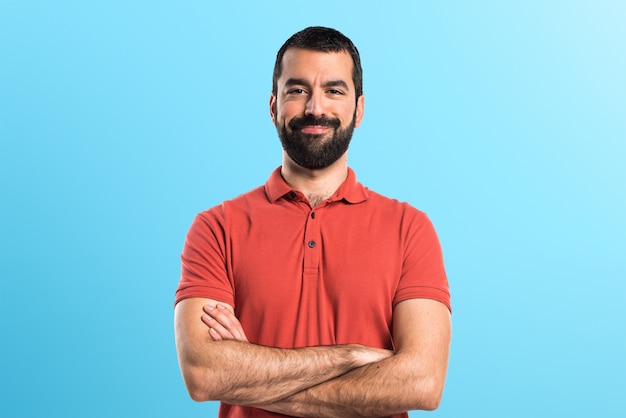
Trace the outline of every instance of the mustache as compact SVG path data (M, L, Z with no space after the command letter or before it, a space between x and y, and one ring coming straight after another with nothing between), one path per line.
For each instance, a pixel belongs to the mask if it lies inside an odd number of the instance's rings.
M339 119L333 118L329 118L324 116L320 117L307 116L299 118L294 118L288 123L288 127L292 130L297 130L301 129L306 126L321 126L330 127L335 129L339 128L341 123Z

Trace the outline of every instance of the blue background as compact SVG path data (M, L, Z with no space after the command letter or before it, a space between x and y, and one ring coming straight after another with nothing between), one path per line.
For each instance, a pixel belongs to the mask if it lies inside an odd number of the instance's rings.
M309 25L334 26L353 39L362 53L366 102L365 119L354 138L349 161L363 183L378 192L407 201L428 213L440 233L453 296L454 332L448 380L442 406L432 417L618 417L626 412L626 6L620 1L563 1L321 2L97 1L0 1L0 102L1 266L0 311L2 339L0 417L214 417L217 403L196 404L187 397L177 365L172 328L173 298L179 275L179 255L186 232L196 213L261 184L280 162L280 146L267 112L272 68L276 50L293 33Z

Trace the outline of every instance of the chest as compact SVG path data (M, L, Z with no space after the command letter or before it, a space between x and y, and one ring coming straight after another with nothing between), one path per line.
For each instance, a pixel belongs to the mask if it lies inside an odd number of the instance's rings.
M356 211L350 214L308 210L284 212L276 216L254 218L237 234L232 234L229 246L229 263L237 310L245 326L253 332L270 328L282 334L286 328L295 340L286 345L329 344L351 342L365 342L360 334L365 326L354 327L355 321L385 330L382 336L388 336L393 307L392 303L402 270L403 254L403 241L398 223ZM267 332L262 332L259 338L266 338ZM277 341L264 341L273 344Z

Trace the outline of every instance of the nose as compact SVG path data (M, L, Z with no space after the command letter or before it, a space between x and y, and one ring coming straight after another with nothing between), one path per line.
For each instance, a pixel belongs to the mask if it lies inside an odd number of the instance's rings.
M324 115L321 97L315 94L311 94L307 101L305 109L305 115L307 116L320 117Z

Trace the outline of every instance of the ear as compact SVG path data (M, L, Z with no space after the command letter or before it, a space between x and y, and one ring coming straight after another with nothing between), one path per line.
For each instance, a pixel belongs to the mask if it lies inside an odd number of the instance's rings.
M274 125L276 125L276 104L277 100L275 95L272 93L270 96L269 104L270 112L270 116Z
M360 126L360 124L362 120L364 112L364 96L362 93L357 100L355 118L355 128Z

